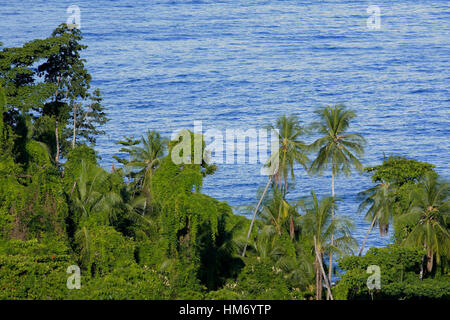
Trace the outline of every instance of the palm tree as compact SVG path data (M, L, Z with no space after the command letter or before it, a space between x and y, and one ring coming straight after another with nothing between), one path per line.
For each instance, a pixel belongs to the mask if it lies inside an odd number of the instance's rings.
M366 212L365 219L371 222L368 232L367 232L362 244L358 255L361 256L363 250L369 235L375 225L378 224L379 228L380 236L383 236L387 234L389 230L389 225L392 220L394 213L394 202L395 200L394 193L391 186L388 182L383 181L383 182L358 194L363 200L358 209L361 213L363 211L368 207L369 207Z
M435 174L427 174L417 189L411 192L410 197L412 204L407 213L400 215L397 219L396 223L410 227L411 229L402 244L406 246L423 246L426 252L427 264L427 268L428 272L432 272L434 257L438 265L440 264L441 256L450 256L450 234L447 228L450 215L450 202L449 198L450 190L450 185L446 182L439 181Z
M266 226L271 226L276 232L276 234L281 235L285 230L289 235L292 241L294 237L296 223L298 219L295 218L296 211L294 207L289 204L284 198L281 190L279 190L275 185L272 190L272 197L259 213L260 219L264 222Z
M80 228L79 228L75 234L75 240L78 245L79 249L79 257L81 264L84 268L88 269L89 266L92 259L92 238L90 234L89 230L86 225L85 225Z
M142 135L141 142L142 146L138 145L133 145L129 150L131 160L126 164L125 168L131 171L134 178L134 184L138 189L133 191L133 197L137 191L141 191L137 201L142 204L142 215L145 215L152 198L150 189L151 179L154 172L159 165L161 159L164 155L169 141L161 136L157 131L148 131L146 137Z
M300 140L300 137L305 134L305 129L300 124L298 117L295 115L288 116L284 115L277 119L275 127L271 126L267 127L278 135L279 145L279 168L273 179L281 186L281 178L284 182L283 191L284 196L286 194L288 187L288 180L289 174L294 182L295 179L294 170L294 165L297 163L301 164L306 171L309 160L307 156L306 151L308 148L304 142Z
M109 176L104 170L96 166L88 164L82 159L80 174L75 183L71 197L73 207L80 215L82 219L93 218L103 220L103 223L106 219L112 219L114 215L114 210L118 205L122 203L122 198L115 192L106 188L106 182Z
M311 283L313 278L313 264L308 252L303 245L295 235L296 231L300 230L300 223L301 217L297 212L295 207L290 204L283 198L282 191L278 189L274 186L272 197L260 212L258 212L260 218L257 222L259 232L253 245L258 259L269 260L277 270L279 272L283 272L284 276L292 286L307 289Z
M304 128L300 125L298 117L294 115L288 116L284 115L277 119L276 126L268 126L268 129L272 129L278 135L279 149L276 154L272 154L266 165L271 168L274 161L278 164L275 169L269 177L269 179L256 207L254 211L247 238L247 242L241 255L244 256L255 218L264 197L273 179L278 185L281 185L281 178L284 182L283 191L283 196L285 196L288 188L288 178L290 173L292 180L295 180L294 171L294 167L295 163L300 163L306 170L309 160L306 154L307 146L300 138L305 132Z
M333 197L326 197L319 201L314 191L311 191L311 195L310 204L304 201L298 203L305 213L302 217L302 234L310 241L314 238L314 250L315 260L314 264L316 276L316 299L320 300L322 296L322 274L326 283L331 283L326 277L323 270L323 255L331 256L334 252L340 255L351 253L356 242L350 234L352 226L351 222L347 219L342 217L336 218L332 218L332 212L336 207L336 199ZM329 270L333 266L329 264ZM333 240L334 235L337 237Z
M328 107L317 110L316 113L319 117L321 121L313 123L311 127L323 136L319 138L309 147L313 150L318 150L317 156L312 163L310 167L310 172L314 174L320 174L331 165L331 185L332 197L335 197L335 178L338 174L343 173L348 176L352 167L362 172L363 166L357 157L361 157L364 152L365 139L361 135L352 133L346 133L350 125L350 121L356 117L356 113L342 105L335 105L334 107L326 106ZM329 260L329 273L328 278L331 283L332 267L332 256L330 253ZM334 220L334 209L332 208L331 216ZM331 243L333 243L333 236L331 236Z
M142 146L132 146L129 152L130 152L131 161L126 165L128 169L137 170L135 177L141 188L148 185L149 181L154 170L158 167L160 160L164 155L166 150L168 141L155 131L148 131L145 138L143 135L141 139Z

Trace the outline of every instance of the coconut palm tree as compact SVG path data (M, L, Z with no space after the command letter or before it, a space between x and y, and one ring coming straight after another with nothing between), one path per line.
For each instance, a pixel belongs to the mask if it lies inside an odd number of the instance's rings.
M259 218L263 221L266 226L271 226L276 232L276 234L280 235L284 232L287 232L289 235L291 240L293 240L295 233L295 229L298 229L298 219L294 216L297 214L294 206L291 205L284 199L282 191L275 186L274 186L272 190L272 197L259 213Z
M148 131L146 135L141 137L141 145L132 145L127 151L130 155L130 161L126 163L125 170L129 171L134 179L133 198L138 191L137 203L141 204L141 211L143 216L147 212L152 201L152 197L150 188L151 180L154 172L159 165L161 159L165 154L168 143L167 139L161 137L159 133L155 131Z
M306 153L308 149L307 145L300 139L305 133L305 129L300 124L298 117L295 115L288 116L284 115L277 119L276 126L269 126L268 128L272 130L278 135L279 150L278 154L279 160L279 168L274 177L274 179L280 187L282 179L284 183L283 188L283 194L285 195L288 189L288 177L291 176L292 181L295 181L294 168L295 163L301 164L306 171L309 160Z
M275 185L272 197L258 214L259 215L258 226L259 231L253 246L257 255L258 259L269 260L278 271L283 272L285 278L294 286L306 289L311 283L314 278L313 264L308 251L304 248L303 244L299 239L300 222L301 218L297 212L296 207L288 203L283 197L282 190L277 189Z
M347 219L342 217L332 218L332 212L336 207L336 199L333 197L326 197L319 201L314 191L311 191L311 198L307 201L300 201L299 205L305 213L302 217L302 235L311 242L314 238L314 250L315 260L314 264L316 276L316 299L320 300L322 296L322 274L326 283L330 283L323 272L323 259L324 255L330 256L334 253L340 255L351 253L356 242L350 234L352 226L351 222ZM332 268L331 264L327 268Z
M71 197L72 205L74 210L79 213L81 219L86 219L93 218L105 222L106 220L114 218L114 209L123 202L119 194L104 187L107 185L106 182L109 176L104 170L94 165L89 164L82 160L80 174L75 183Z
M370 226L361 246L359 253L359 257L361 255L369 235L373 227L378 224L379 228L380 236L383 236L387 234L389 230L389 225L392 220L394 213L394 203L395 199L394 192L391 186L388 182L383 181L383 182L360 193L359 196L362 200L362 201L358 209L361 213L368 207L365 215L365 219L371 222Z
M318 150L317 156L313 161L310 167L311 174L320 174L331 166L331 187L332 197L335 197L335 178L338 174L343 173L348 177L353 167L362 172L363 167L358 158L363 156L365 140L361 135L353 133L347 133L351 120L356 117L355 112L346 108L345 106L339 104L332 107L328 106L316 111L321 121L311 124L312 129L323 135L310 145L311 150ZM331 282L332 269L330 266L329 271L329 282ZM334 210L332 206L331 211L332 220L334 217ZM332 254L329 257L329 264L332 265ZM331 236L331 243L333 243L333 236Z
M149 180L154 170L158 167L160 160L164 155L167 147L168 140L161 137L160 133L153 131L148 131L146 136L142 136L141 140L142 146L138 145L131 146L130 151L129 150L131 161L127 163L126 168L135 171L135 178L137 183L141 188L145 186L149 185Z
M270 125L267 129L271 129L278 135L279 150L274 154L272 154L267 163L266 166L270 168L274 167L273 172L269 175L269 179L254 211L247 238L247 242L241 255L244 256L255 218L264 197L269 188L269 187L273 180L280 187L282 179L284 181L283 190L283 196L285 196L288 188L288 177L291 176L292 180L295 180L294 171L294 165L299 162L306 170L309 160L306 154L308 147L304 142L300 140L300 137L305 134L305 130L300 124L298 117L294 115L288 116L284 115L278 118L275 126ZM275 160L277 165L273 166Z
M450 257L450 234L447 227L450 216L450 202L449 198L450 190L450 183L439 181L435 174L427 174L417 189L411 192L410 197L412 204L408 212L399 216L396 222L400 225L410 226L411 230L401 244L408 246L420 246L424 248L426 252L427 264L428 273L432 271L434 259L438 265L440 264L442 256Z

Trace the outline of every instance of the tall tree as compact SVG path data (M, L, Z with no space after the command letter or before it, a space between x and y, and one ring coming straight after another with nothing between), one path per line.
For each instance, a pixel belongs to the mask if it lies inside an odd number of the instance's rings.
M6 117L14 131L16 148L20 149L30 132L35 140L46 143L54 156L57 164L61 155L67 152L71 139L73 148L78 134L91 143L95 143L95 135L104 133L96 128L107 120L101 105L101 97L99 91L94 92L92 96L89 92L91 77L84 66L85 60L81 58L81 52L87 47L81 44L82 37L79 29L71 28L64 24L60 24L53 32L50 37L31 41L18 48L5 48L0 53L0 82L4 87L8 101ZM70 135L65 125L73 119L73 129ZM16 150L17 158L25 158L20 152ZM83 110L89 107L88 114ZM91 103L87 102L90 97ZM87 103L87 107L82 106Z
M347 219L342 217L333 217L332 213L336 207L336 199L333 197L325 197L319 201L314 191L311 191L311 198L307 201L300 201L299 205L305 213L302 217L302 234L310 241L314 239L314 247L316 279L316 299L320 300L322 296L321 292L322 288L322 273L323 259L324 255L330 256L334 253L342 255L350 253L356 242L353 238L350 233L352 226L351 222ZM329 264L329 270L333 266ZM332 283L329 279L327 283Z
M310 146L314 150L318 150L318 154L311 164L310 169L311 173L315 174L319 174L331 166L331 187L332 197L335 197L335 178L338 174L343 173L348 176L352 167L362 172L363 167L358 157L363 157L365 140L361 135L353 133L347 133L351 122L356 116L355 112L342 105L336 105L333 107L328 106L322 109L317 110L316 113L319 117L319 122L312 123L312 128L322 135ZM331 283L332 267L332 256L330 253L329 262L330 265L328 278ZM334 219L334 210L332 207L332 219ZM333 235L330 242L333 243Z
M40 111L55 92L56 86L50 83L41 82L37 82L37 77L36 66L55 52L56 48L51 41L47 40L34 40L24 44L22 47L4 48L0 53L0 85L4 88L4 92L6 99L5 109L3 113L3 121L10 129L13 145L13 153L15 160L21 163L26 163L28 159L25 146L30 131L32 118L31 110Z
M289 174L294 182L295 179L294 170L294 164L301 164L306 171L309 160L306 153L308 146L300 139L305 133L305 129L300 124L298 117L294 115L287 116L283 115L277 119L276 126L268 126L278 135L279 145L279 168L274 178L280 186L281 178L284 182L283 189L283 193L285 196L288 189L288 180Z
M309 160L306 153L308 148L306 144L299 138L306 133L304 129L300 124L298 117L294 115L288 116L284 115L277 119L275 126L271 125L267 127L273 130L278 136L279 149L276 153L271 155L266 166L272 168L273 161L277 161L278 165L271 174L263 192L254 211L247 237L247 241L241 256L245 256L248 240L249 239L256 215L273 179L280 187L282 179L284 181L283 190L283 196L285 196L288 188L288 178L290 174L293 181L295 179L294 170L294 164L301 164L306 170Z
M93 147L96 143L96 136L105 134L105 131L99 128L109 120L105 112L105 108L102 104L102 98L100 90L96 89L93 93L88 95L90 102L85 105L82 103L72 102L72 112L71 116L72 124L72 128L65 128L65 135L69 140L71 136L71 144L73 150L77 143L77 138L82 138L86 142L90 143Z
M56 49L49 55L45 62L38 66L38 74L44 78L46 83L54 84L56 88L51 100L44 105L43 114L53 118L55 122L55 140L56 148L55 161L58 165L61 152L61 148L66 149L62 144L61 139L63 135L62 129L71 117L73 121L73 128L72 147L74 147L77 133L77 120L79 120L79 110L81 107L80 103L90 97L89 93L91 76L87 71L84 64L85 60L81 58L81 51L88 47L81 44L82 36L80 30L74 28L70 28L65 24L61 24L52 32L51 37L47 39L48 43ZM101 124L107 120L102 113L103 108L99 107L99 93L97 90L93 97L94 101L91 105L98 108L93 108L90 113L97 113L100 117L92 117ZM91 133L95 133L94 129L87 126L83 121L79 124L86 130L90 129Z

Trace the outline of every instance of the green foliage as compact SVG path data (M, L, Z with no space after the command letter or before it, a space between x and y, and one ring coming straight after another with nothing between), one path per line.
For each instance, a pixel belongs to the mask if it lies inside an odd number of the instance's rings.
M133 241L123 236L113 228L109 226L100 226L93 224L86 224L79 229L75 236L77 251L79 254L81 266L93 276L102 276L111 272L118 267L136 262L134 259L135 245Z
M346 272L333 290L334 294L337 299L428 299L448 299L450 296L450 277L447 275L420 280L420 274L422 259L424 252L420 249L398 247L400 246L391 245L385 248L371 248L364 257L351 256L342 258L339 262L339 267ZM366 271L369 265L375 265L380 267L381 275L381 289L376 289L370 290L367 286L367 280L370 275Z
M117 176L114 173L110 174L95 165L89 164L82 161L79 177L75 181L70 195L71 209L74 215L73 220L78 224L82 221L95 221L99 224L107 224L116 220L122 209L124 209L123 200L120 194L120 189L122 181L116 181Z
M202 231L209 230L209 236L213 241L218 231L218 218L223 214L230 210L228 206L212 198L200 193L203 179L203 164L175 164L171 158L171 151L169 151L169 155L161 160L160 166L153 176L151 187L155 201L161 206L161 227L163 236L167 241L166 248L169 254L176 254L177 252L186 250L187 254L195 260L196 253L195 242L201 227Z
M393 207L394 213L398 215L404 213L410 205L410 201L409 194L415 189L417 185L427 173L434 173L434 165L424 162L397 156L390 156L389 158L385 159L381 165L365 168L365 171L371 173L373 182L386 183L390 185L394 192L393 196L395 197Z
M365 171L372 173L372 182L381 182L385 181L394 185L399 186L408 183L418 183L428 172L434 172L434 165L428 163L402 157L398 156L390 156L389 158L385 159L381 165L365 168Z
M137 139L134 139L134 137L126 137L126 136L122 139L124 139L117 142L114 144L121 145L122 145L122 148L118 151L121 153L125 153L129 154L129 159L125 159L121 158L116 155L113 156L114 159L120 163L124 165L125 165L132 161L131 154L133 149L132 148L137 145L141 143L141 140Z
M91 148L85 145L81 145L71 150L67 155L67 159L64 165L64 176L63 180L66 193L71 193L74 187L74 183L76 179L80 177L81 173L81 169L82 163L88 164L96 166L97 164L97 156L95 151Z
M28 156L28 166L31 167L31 172L35 172L41 170L46 167L50 167L52 164L49 151L45 144L33 140L29 140L26 144L25 149Z
M40 236L42 232L63 236L65 233L65 219L68 213L68 208L63 193L58 172L52 167L42 167L31 175L23 174L20 169L16 169L12 165L8 176L2 178L4 183L0 187L0 219L5 223L1 225L3 238L23 239L22 240Z
M17 108L23 113L27 112L32 108L38 109L43 107L44 103L55 91L56 87L50 83L35 83L35 77L36 72L33 67L41 61L47 58L49 55L54 54L58 51L58 47L55 43L55 39L50 38L43 40L34 40L24 44L23 47L9 48L4 48L0 53L0 66L1 84L4 88L7 99L7 107Z
M162 242L160 244L166 251L167 257L173 256L177 257L183 256L200 268L200 259L209 261L214 258L214 264L218 263L221 259L204 253L211 250L216 251L220 241L217 237L220 232L220 225L222 217L231 214L229 206L199 192L202 181L202 174L200 165L175 165L168 156L163 159L152 180L152 189L155 201L159 204L160 208L159 224L161 229ZM211 277L205 273L204 277ZM214 282L209 285L215 286Z
M401 244L407 246L415 246L424 247L427 252L427 269L429 273L433 270L434 259L440 265L450 260L450 229L449 225L450 217L450 184L444 181L438 180L435 174L427 174L420 185L410 194L410 199L412 204L408 211L400 216L396 220L396 228L405 230L406 236L402 239L398 239Z
M243 219L232 219L235 217L229 208L226 204L222 204L224 213L218 219L218 229L215 237L211 237L209 229L201 228L199 240L200 263L200 267L198 271L198 276L202 283L204 283L209 290L214 290L222 286L229 278L236 278L244 264L243 260L238 255L240 251L240 246L235 240L242 229L243 223Z
M8 141L8 128L5 124L4 121L4 117L3 115L6 111L6 97L4 91L4 90L0 85L0 146L1 156L3 159L4 155L8 152L7 139Z
M69 290L66 285L69 275L65 272L69 266L77 264L75 257L63 242L47 239L40 242L35 239L28 241L9 241L0 243L0 299L39 299L44 300L71 299L160 299L169 298L170 293L168 280L163 274L152 269L139 267L132 259L132 251L129 245L124 245L124 239L120 240L121 236L106 228L99 228L102 230L96 232L94 249L96 253L95 258L97 263L104 267L93 276L87 271L81 271L81 289ZM114 261L110 253L103 255L108 248L115 250L113 254L119 254L119 263ZM105 241L112 240L114 244L107 245ZM111 263L115 264L115 268L111 268ZM112 247L119 244L119 248ZM109 267L111 272L106 272Z
M275 300L298 299L302 297L299 291L291 290L287 280L283 276L281 269L273 266L273 264L262 259L248 260L246 265L240 273L236 281L231 281L226 284L224 288L218 291L209 293L207 298L212 299L224 299L233 298L245 300Z
M68 266L73 265L75 260L71 254L67 245L59 241L48 239L39 242L35 239L27 241L21 241L13 240L0 242L0 299L62 299L66 297L67 293L66 282L67 278L66 269Z
M355 240L351 235L351 230L354 226L349 220L344 217L333 217L332 211L337 208L337 199L330 197L325 197L319 201L314 191L311 191L311 198L308 204L304 202L300 204L305 213L302 217L302 240L306 243L311 243L310 247L314 257L314 267L316 283L316 299L322 299L323 278L320 265L324 265L323 261L326 254L329 258L333 253L342 256L351 253L356 244ZM328 265L328 270L332 269L331 260Z
M128 265L121 265L115 268L112 272L100 277L88 278L90 277L83 278L80 290L71 290L67 297L71 299L94 300L142 300L169 299L169 294L168 283L164 275L148 268L141 268L132 263Z
M0 83L5 89L5 94L7 98L7 109L5 113L10 126L14 128L16 149L20 160L20 146L28 134L32 131L33 138L46 144L53 158L58 162L60 150L64 156L69 150L70 140L75 147L77 136L82 137L84 142L95 144L96 135L104 133L98 128L108 120L101 103L102 99L99 89L89 93L91 77L84 66L85 60L81 58L81 51L87 48L80 43L82 39L81 33L77 28L70 29L66 24L62 24L53 31L50 37L42 40L34 40L27 43L21 48L5 48L0 53ZM72 127L66 126L70 122Z

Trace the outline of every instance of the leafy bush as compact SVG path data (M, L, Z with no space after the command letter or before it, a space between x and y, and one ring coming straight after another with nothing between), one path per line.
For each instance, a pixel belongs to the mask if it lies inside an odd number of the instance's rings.
M60 241L54 240L46 240L42 242L34 239L27 241L11 240L6 242L2 241L0 244L0 299L62 299L66 297L68 292L66 285L67 278L68 276L66 272L68 266L75 264L75 260L66 244Z
M339 262L339 266L345 273L333 290L336 299L346 300L347 299L420 299L448 299L450 296L450 277L447 275L436 275L435 278L427 278L420 281L420 275L422 260L424 254L423 250L391 245L385 248L371 248L364 257L359 257L351 256L342 258ZM375 265L380 267L381 279L381 288L370 290L367 285L367 280L370 275L366 271L369 265Z

